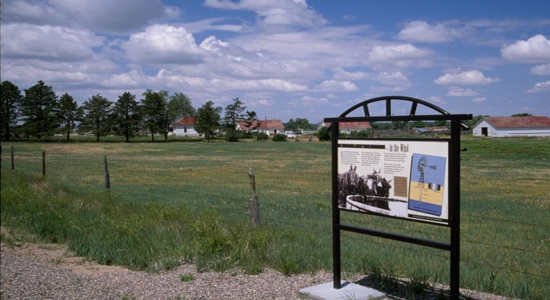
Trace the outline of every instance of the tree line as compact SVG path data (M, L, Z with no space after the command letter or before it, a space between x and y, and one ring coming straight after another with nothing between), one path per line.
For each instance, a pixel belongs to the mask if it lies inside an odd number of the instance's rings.
M9 81L3 81L1 85L0 134L2 140L9 140L14 137L21 138L35 138L39 140L58 134L63 134L69 142L71 133L93 133L98 142L101 136L114 135L124 136L127 143L133 137L144 134L150 134L152 142L159 133L166 140L174 122L184 117L194 117L196 131L208 140L221 133L230 141L237 141L240 133L235 129L238 122L245 121L251 130L256 129L260 124L254 111L247 111L242 101L237 98L230 104L225 107L225 114L222 119L222 107L216 107L211 100L196 110L193 106L191 100L183 93L175 93L171 95L166 91L154 91L147 89L139 100L129 92L124 92L116 101L112 101L98 94L91 97L79 106L72 96L66 93L58 98L53 89L42 81L27 89L22 93L18 87Z

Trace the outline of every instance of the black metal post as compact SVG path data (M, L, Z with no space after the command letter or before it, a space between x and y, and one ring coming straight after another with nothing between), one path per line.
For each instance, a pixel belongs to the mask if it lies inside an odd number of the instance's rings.
M332 154L332 215L333 223L332 221L333 241L333 285L334 289L341 289L341 238L339 224L340 226L340 212L338 206L339 191L338 190L338 154L339 122L332 122L331 124Z
M108 192L110 189L110 176L108 171L108 167L107 158L108 157L104 156L104 162L105 180L105 188Z
M12 145L11 150L11 170L14 170L14 165L15 167L14 160L14 148Z
M42 151L42 173L44 177L46 174L46 164L45 151Z
M451 246L450 255L450 299L455 300L459 300L460 270L460 150L460 120L451 120L451 139L449 149L450 184L449 185L450 221L451 238L450 242Z

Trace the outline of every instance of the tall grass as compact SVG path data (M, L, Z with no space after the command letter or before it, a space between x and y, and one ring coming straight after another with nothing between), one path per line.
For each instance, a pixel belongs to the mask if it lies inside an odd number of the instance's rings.
M154 271L172 268L183 262L194 262L199 270L226 270L236 267L253 274L269 266L289 275L332 268L330 150L330 143L293 142L289 143L174 143L4 143L2 155L2 190L1 213L3 226L23 228L51 242L64 243L78 254L105 264L124 265L134 269ZM537 139L465 139L461 144L469 149L461 154L462 236L461 286L468 288L526 299L543 299L548 294L550 273L548 239L550 212L550 147L548 141ZM449 283L448 252L358 234L342 233L342 259L344 272L376 274L382 283L389 284L397 277L411 277L410 290L416 290L428 281ZM341 213L343 222L374 229L448 242L448 228L432 225L351 213ZM248 204L250 189L247 171L254 167L261 210L262 228L250 227ZM103 189L103 156L108 156L111 187L109 193ZM16 148L16 170L9 170L9 146ZM47 151L47 176L41 177L41 150Z

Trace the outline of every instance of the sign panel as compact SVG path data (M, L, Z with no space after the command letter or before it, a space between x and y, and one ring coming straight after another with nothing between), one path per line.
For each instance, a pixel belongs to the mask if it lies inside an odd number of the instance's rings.
M351 140L339 139L338 143L338 188L339 194L338 205L339 209L368 213L445 225L449 225L448 180L448 153L449 145L448 140Z

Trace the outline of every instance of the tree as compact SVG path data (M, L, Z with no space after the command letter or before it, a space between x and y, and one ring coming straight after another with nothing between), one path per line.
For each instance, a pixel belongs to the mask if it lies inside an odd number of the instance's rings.
M24 121L23 128L24 132L30 135L35 135L39 141L44 136L52 135L55 131L59 124L58 123L55 111L58 99L51 86L46 86L43 81L38 81L37 84L25 90L25 95L22 100L21 105L21 115L23 116L22 120Z
M67 142L70 140L70 134L76 126L76 122L81 119L82 111L78 106L76 101L69 94L65 93L66 94L62 95L59 101L59 105L57 111L59 121L62 128L62 132L66 133Z
M225 108L225 113L222 124L224 130L226 134L227 140L233 142L238 141L239 134L236 128L238 122L246 118L245 114L243 113L247 107L242 104L244 103L238 99L240 98L234 98L232 104L227 105Z
M246 116L244 120L243 121L246 125L248 132L249 133L252 131L256 130L260 127L261 123L262 122L258 120L257 115L255 111L246 111Z
M146 97L141 102L141 112L144 122L150 133L153 141L154 141L154 133L160 133L164 135L164 139L167 140L169 125L173 122L168 112L168 92L166 91L153 92L152 90L148 89L142 95Z
M331 135L329 129L326 127L324 126L320 128L316 134L320 141L328 141L331 139Z
M511 115L513 117L521 117L530 116L534 116L530 113L520 113Z
M285 125L285 130L296 132L298 129L298 127L295 120L291 118Z
M3 81L1 84L1 96L0 119L1 124L0 127L0 135L3 140L9 140L11 135L11 129L16 126L19 115L19 109L21 102L23 98L21 92L17 86L13 84L9 81Z
M125 92L119 96L117 102L115 102L113 111L111 115L111 123L114 127L115 131L119 134L124 136L126 142L129 142L130 137L134 137L139 129L139 124L141 120L139 103L136 101L136 97L129 92Z
M91 130L94 134L96 136L96 140L99 141L100 137L105 135L109 132L110 128L109 118L111 113L111 108L112 102L108 100L108 99L97 94L97 95L92 96L89 100L84 102L82 107L83 109L83 117L81 125L81 130Z
M214 107L214 103L211 101L209 101L202 106L202 107L198 109L195 118L195 129L200 135L204 134L207 141L209 141L211 137L215 136L216 132L220 129L220 114L223 108L219 107Z
M193 106L191 100L183 93L176 93L170 97L168 104L168 112L172 124L180 119L196 115L196 110Z

